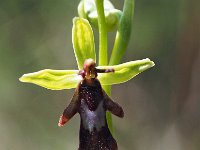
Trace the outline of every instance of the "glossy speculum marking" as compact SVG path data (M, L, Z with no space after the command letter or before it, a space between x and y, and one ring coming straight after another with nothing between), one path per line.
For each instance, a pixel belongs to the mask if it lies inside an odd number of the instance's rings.
M112 69L96 69L96 63L91 59L87 59L84 63L84 68L79 73L83 79L78 85L72 98L70 104L66 108L60 118L58 125L62 126L66 123L77 113L79 113L81 119L79 135L79 146L78 150L117 150L117 144L110 131L107 124L106 117L106 111L110 111L113 114L119 117L123 117L124 113L122 107L118 104L116 102L112 101L110 97L104 92L98 79L97 80L98 73L111 73L115 71Z

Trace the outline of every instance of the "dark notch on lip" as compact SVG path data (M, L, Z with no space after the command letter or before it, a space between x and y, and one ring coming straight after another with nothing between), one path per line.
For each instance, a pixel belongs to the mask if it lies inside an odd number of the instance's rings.
M79 72L78 74L82 76L84 78L89 79L93 79L97 77L98 75L98 73L105 73L114 72L114 69L111 68L107 69L98 69L96 68L96 64L94 60L90 58L90 59L85 60L83 69L79 71Z

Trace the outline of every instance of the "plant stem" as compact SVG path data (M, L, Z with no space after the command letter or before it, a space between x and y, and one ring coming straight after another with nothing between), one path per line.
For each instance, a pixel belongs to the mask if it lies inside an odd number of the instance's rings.
M95 0L97 12L98 14L98 20L99 36L99 65L106 65L108 64L107 47L107 29L105 20L104 7L104 0Z
M134 0L125 0L124 5L122 17L121 17L119 26L113 48L110 60L109 65L115 65L120 63L121 59L125 52L129 42L131 33L132 21L134 13Z
M109 128L112 133L113 133L114 129L113 128L112 118L112 114L110 112L106 112L106 117ZM105 86L103 86L103 88L108 95L111 96L111 86L109 85Z
M120 61L125 52L126 49L129 42L131 31L132 20L133 16L134 4L134 0L125 0L122 17L120 21L119 28L117 32L116 38L115 41L110 60L109 64L112 65L118 64ZM96 7L98 15L98 19L99 37L99 65L106 65L108 64L107 45L107 29L105 20L104 7L104 0L95 0ZM112 122L112 117L110 113L109 112L106 114L107 118L108 125L111 131L113 131ZM103 88L108 95L111 96L111 86L103 86Z
M107 47L107 29L105 20L104 7L104 0L95 0L96 8L97 8L98 18L99 37L99 65L106 65L108 64ZM109 112L107 112L106 115L106 117L109 129L113 132L112 119L111 113ZM103 88L108 95L110 96L111 94L111 86L103 86Z

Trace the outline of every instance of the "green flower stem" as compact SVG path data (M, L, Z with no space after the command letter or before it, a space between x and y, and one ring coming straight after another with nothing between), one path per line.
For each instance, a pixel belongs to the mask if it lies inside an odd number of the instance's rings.
M120 63L121 59L125 52L129 42L131 33L132 21L134 13L134 0L125 0L124 4L123 13L120 22L116 37L114 45L111 56L110 60L109 65L115 65Z
M108 125L109 128L112 133L113 133L113 127L112 118L112 114L110 112L106 112L106 117ZM111 96L111 85L103 85L103 88L108 95Z
M97 8L98 18L99 35L99 65L106 65L108 64L107 47L107 29L105 20L104 7L104 0L95 0L96 8ZM112 117L110 112L106 112L108 113L106 114L108 126L112 133L113 129L112 122ZM111 94L111 86L103 86L103 88L108 95L110 96Z
M118 64L120 61L125 52L126 49L130 38L132 21L133 16L134 4L134 0L125 0L122 17L120 21L119 27L116 37L109 64L111 65ZM99 65L106 65L108 64L107 47L107 29L105 20L104 7L104 0L95 0L98 16L99 38ZM112 122L112 117L110 113L107 113L107 119L108 125L111 131L113 131ZM104 89L106 93L110 96L111 96L111 86L103 86Z
M96 8L97 8L98 18L99 35L99 65L106 65L108 64L107 47L107 29L105 20L104 7L104 0L95 0Z

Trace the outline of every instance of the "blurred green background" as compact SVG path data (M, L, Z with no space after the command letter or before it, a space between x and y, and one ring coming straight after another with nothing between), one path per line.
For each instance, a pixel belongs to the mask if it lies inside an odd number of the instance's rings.
M150 58L156 63L155 67L143 73L126 83L113 86L112 98L123 106L125 112L125 116L122 120L114 116L115 137L118 142L119 150L200 150L200 144L200 52L200 0L138 0L136 3L132 34L130 43L128 47L127 52L122 62L146 58ZM77 114L64 128L59 128L57 125L59 117L72 96L74 90L52 91L45 89L35 85L20 83L18 78L25 73L32 72L47 68L56 69L72 69L77 68L72 46L71 39L72 18L77 15L77 10L78 0L61 0L57 1L53 0L1 0L0 3L0 150L75 150L78 146L79 118ZM116 7L121 9L124 1L112 0ZM114 33L109 33L109 48L112 48ZM98 40L96 36L97 45Z

